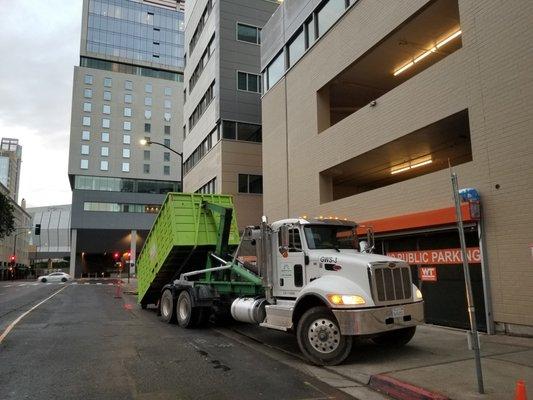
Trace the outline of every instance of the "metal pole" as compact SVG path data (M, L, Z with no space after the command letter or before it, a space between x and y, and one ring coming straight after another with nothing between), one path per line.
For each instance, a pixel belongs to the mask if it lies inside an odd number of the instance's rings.
M461 210L458 188L457 174L452 172L451 177L455 206L456 216L461 248L463 263L468 311L471 329L470 333L472 346L474 354L478 387L478 391L480 394L484 394L484 389L482 372L480 354L479 341L473 296L466 247L466 243L465 238Z

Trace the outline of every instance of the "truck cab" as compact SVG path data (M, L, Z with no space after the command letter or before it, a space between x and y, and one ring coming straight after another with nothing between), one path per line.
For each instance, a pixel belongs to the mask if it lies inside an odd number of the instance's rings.
M353 222L335 219L299 219L280 220L271 224L272 284L271 298L265 308L267 317L260 325L269 328L296 332L301 351L316 364L336 364L350 352L353 336L367 336L377 343L401 345L406 343L413 337L417 324L423 323L423 305L421 291L412 283L410 266L399 259L358 251L357 225Z

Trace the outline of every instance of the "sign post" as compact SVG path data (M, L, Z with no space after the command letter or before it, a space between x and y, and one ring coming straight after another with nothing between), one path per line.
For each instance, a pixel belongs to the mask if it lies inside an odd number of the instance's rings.
M474 352L478 389L479 394L484 394L484 388L480 355L479 341L473 296L470 275L467 250L461 211L461 207L459 195L457 175L454 171L451 175L452 186L454 198L458 231L460 240L463 266L465 280L466 292L468 311L471 329L470 338Z

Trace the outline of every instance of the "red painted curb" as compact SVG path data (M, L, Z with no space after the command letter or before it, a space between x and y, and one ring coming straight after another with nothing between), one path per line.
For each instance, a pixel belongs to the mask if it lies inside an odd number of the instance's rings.
M369 386L374 389L384 393L398 400L450 400L448 397L429 391L425 389L396 379L386 375L376 374L378 375L372 375L370 379Z

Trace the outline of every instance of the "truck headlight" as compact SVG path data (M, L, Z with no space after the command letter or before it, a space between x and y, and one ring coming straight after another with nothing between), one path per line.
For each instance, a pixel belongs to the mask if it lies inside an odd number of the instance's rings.
M346 295L334 294L330 294L326 296L330 302L331 303L335 305L362 305L366 303L362 296L356 295Z
M416 299L423 299L423 296L421 291L417 288L416 291Z

